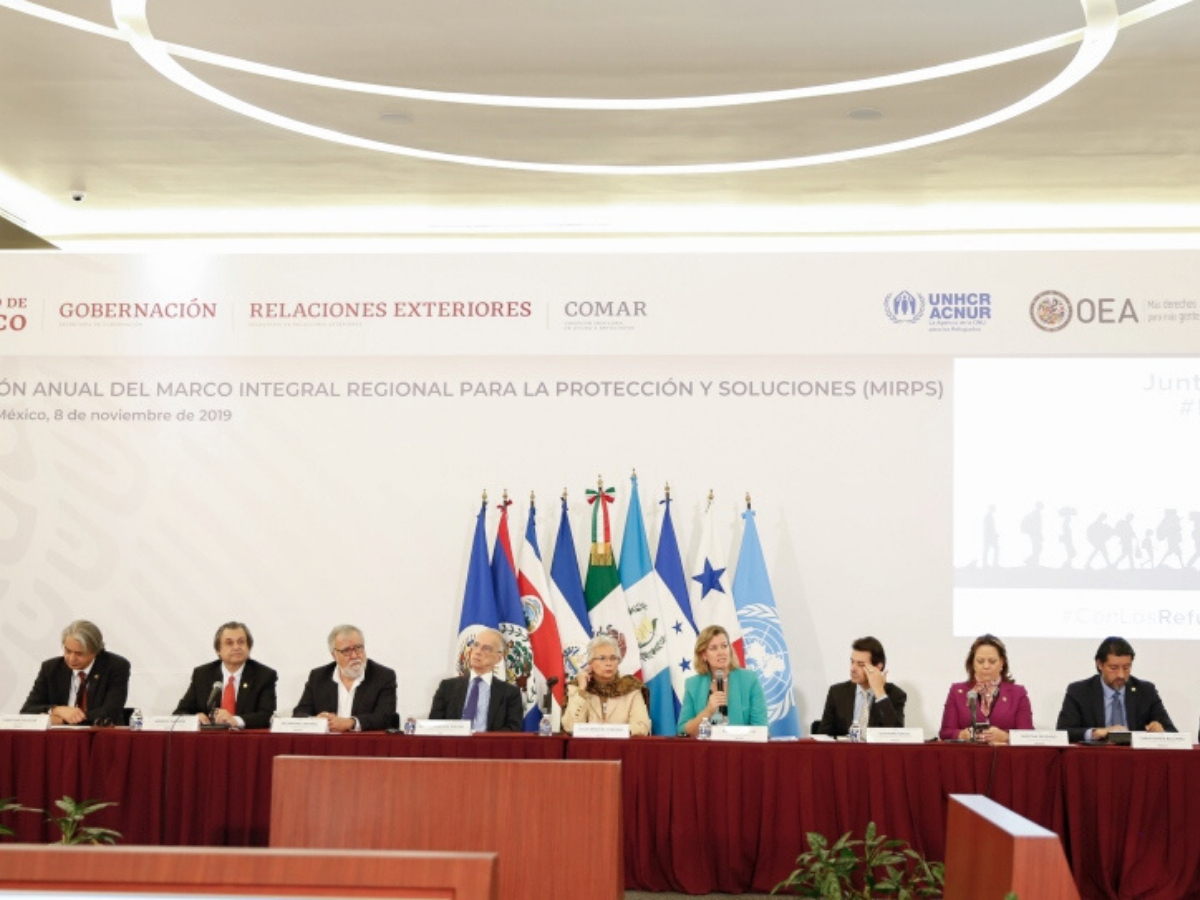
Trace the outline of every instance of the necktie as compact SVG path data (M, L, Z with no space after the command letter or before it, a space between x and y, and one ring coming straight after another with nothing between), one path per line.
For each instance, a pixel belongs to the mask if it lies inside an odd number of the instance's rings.
M81 671L78 673L79 681L77 691L76 706L86 713L88 707L87 700L87 676L86 672Z
M1122 700L1122 695L1119 693L1115 693L1112 698L1110 706L1110 726L1127 726Z
M873 695L864 695L862 699L862 704L858 719L858 724L864 729L868 727L869 720L871 709L873 702Z
M227 681L222 694L221 708L231 715L236 715L236 695L234 681L234 677L230 676Z
M477 676L472 679L465 704L463 710L461 718L469 721L473 721L477 712L480 686L482 679Z

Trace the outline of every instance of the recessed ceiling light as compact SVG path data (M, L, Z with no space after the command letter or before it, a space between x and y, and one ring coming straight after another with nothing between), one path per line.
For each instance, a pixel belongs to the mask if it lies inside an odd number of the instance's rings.
M875 120L883 118L884 114L881 110L875 108L865 107L852 109L847 113L848 117L852 119L865 121L868 120Z

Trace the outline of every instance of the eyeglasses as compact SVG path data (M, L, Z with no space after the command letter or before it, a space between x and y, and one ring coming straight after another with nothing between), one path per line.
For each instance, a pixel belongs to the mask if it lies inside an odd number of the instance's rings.
M614 662L620 662L620 657L613 655L608 655L604 656L596 656L592 657L592 662L605 662L609 663Z
M365 647L362 643L344 648L335 648L334 652L343 657L347 657L361 654L365 651Z

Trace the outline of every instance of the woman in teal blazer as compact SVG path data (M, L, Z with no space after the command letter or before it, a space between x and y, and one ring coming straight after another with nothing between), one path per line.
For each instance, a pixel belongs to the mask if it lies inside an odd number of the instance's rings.
M720 625L706 627L699 635L695 647L694 669L698 673L687 680L677 729L680 734L696 736L702 718L714 719L720 706L728 705L728 715L723 724L767 726L768 722L765 695L756 673L741 668L726 631ZM713 672L725 672L725 690L717 692Z

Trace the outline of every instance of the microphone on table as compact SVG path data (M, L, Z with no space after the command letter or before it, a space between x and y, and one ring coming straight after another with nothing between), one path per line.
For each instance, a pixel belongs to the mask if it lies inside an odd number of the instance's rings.
M713 673L716 692L724 692L725 688L727 673L722 669L718 669ZM728 704L723 704L717 708L720 715L726 718L728 717Z
M210 719L215 721L214 713L216 708L219 704L218 698L222 691L223 685L222 680L215 680L205 705L205 712L209 715Z
M972 741L976 733L977 723L977 710L978 694L973 688L967 695L967 700L970 714L971 738Z

